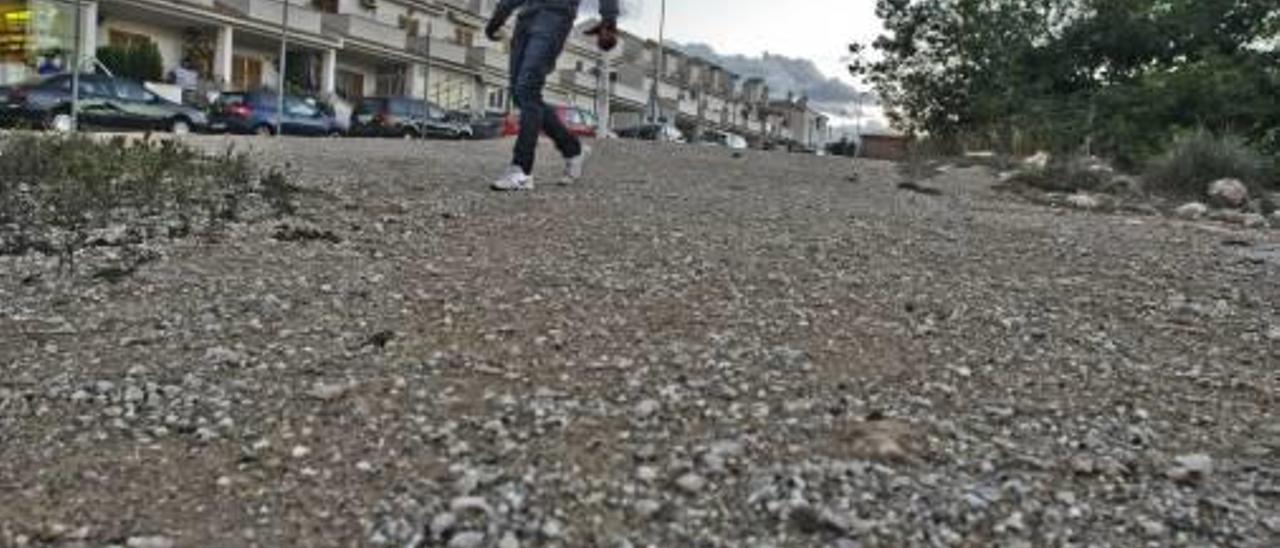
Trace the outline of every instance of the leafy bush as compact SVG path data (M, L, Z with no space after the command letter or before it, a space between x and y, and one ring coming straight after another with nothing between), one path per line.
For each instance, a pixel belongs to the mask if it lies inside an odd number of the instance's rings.
M106 140L79 135L63 136L12 135L0 144L0 245L0 253L19 254L32 250L55 250L73 268L75 251L85 245L94 231L120 225L146 237L181 236L198 229L215 230L227 221L242 219L247 197L263 193L261 181L256 181L256 172L246 156L230 150L212 157L174 140L130 139L122 137ZM273 195L270 204L278 211L289 200ZM283 186L279 172L273 174L272 187ZM267 207L265 197L259 201Z
M105 46L98 48L96 54L99 61L111 71L113 75L144 81L159 81L164 77L163 60L157 45L151 42L145 43L136 43L126 46Z
M1210 182L1224 178L1240 179L1256 194L1276 184L1275 164L1272 160L1246 145L1243 140L1232 137L1220 137L1201 130L1176 139L1171 148L1163 155L1150 162L1144 174L1146 187L1157 193L1186 198L1203 196Z

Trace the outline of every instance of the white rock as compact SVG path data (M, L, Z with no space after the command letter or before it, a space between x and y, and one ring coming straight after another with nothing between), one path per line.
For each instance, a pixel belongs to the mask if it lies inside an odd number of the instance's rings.
M498 544L498 548L520 548L520 542L513 532L506 532Z
M1200 481L1213 472L1214 466L1213 460L1210 456L1203 454L1190 454L1179 456L1174 459L1175 466L1167 472L1167 476L1175 481L1188 483Z
M541 530L542 534L551 539L557 539L564 535L564 525L559 521L555 519L548 519L544 524Z
M1271 327L1267 333L1266 338L1272 341L1280 341L1280 325Z
M429 526L431 533L438 538L442 537L456 526L457 522L457 517L452 513L447 512L435 515L432 519Z
M640 466L637 470L636 475L638 480L645 482L652 482L658 478L658 472L655 468L648 466Z
M1030 157L1023 160L1023 166L1030 169L1042 170L1046 169L1050 161L1051 157L1049 153L1044 151L1041 151Z
M485 537L484 533L473 531L466 531L458 534L452 537L447 545L448 548L478 548L484 544Z
M649 499L646 499L635 502L633 506L634 509L641 517L648 518L654 515L660 511L662 506L660 502Z
M1071 206L1078 209L1089 210L1096 209L1101 206L1101 201L1092 195L1080 193L1081 194L1073 194L1067 197L1066 202Z
M1243 226L1247 228L1266 228L1270 225L1267 220L1262 214L1245 214L1242 220Z
M468 512L479 512L487 515L492 513L492 509L484 498L480 497L457 497L450 502L450 509L453 513L460 514Z
M648 418L655 414L660 410L661 404L655 400L651 399L646 399L637 404L635 408L636 417L643 420Z
M352 387L345 384L326 384L317 382L307 394L316 399L324 401L329 401L339 399L349 391Z
M294 447L291 451L291 455L295 458L303 458L309 455L311 451L308 447L300 445Z
M139 536L135 537L130 537L125 544L129 548L172 548L176 545L172 539L162 536Z
M1198 202L1192 202L1183 205L1175 210L1175 215L1181 218L1191 220L1196 220L1205 216L1209 211L1209 207L1205 204Z
M705 488L706 484L706 480L697 474L692 473L688 473L677 479L676 484L681 490L689 494L697 494Z
M1241 208L1247 204L1249 196L1249 192L1247 186L1242 182L1236 179L1220 179L1210 184L1208 190L1208 195L1212 202L1219 207L1232 208Z
M1169 529L1163 524L1150 518L1142 517L1137 520L1138 525L1148 537L1162 537L1166 535Z

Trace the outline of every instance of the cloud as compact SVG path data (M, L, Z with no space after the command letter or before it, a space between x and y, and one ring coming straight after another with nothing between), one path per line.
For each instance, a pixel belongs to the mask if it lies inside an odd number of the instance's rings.
M759 57L739 55L723 55L707 44L693 43L676 46L687 53L711 60L744 77L757 77L764 78L774 98L784 97L789 93L808 96L813 104L830 105L832 109L852 109L858 101L868 102L871 98L843 81L825 76L811 60L766 53Z

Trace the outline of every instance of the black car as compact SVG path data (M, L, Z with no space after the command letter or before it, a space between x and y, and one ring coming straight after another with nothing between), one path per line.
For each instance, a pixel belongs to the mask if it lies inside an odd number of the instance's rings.
M276 113L280 97L273 91L255 91L251 92L225 92L220 94L211 107L210 126L212 131L245 134L270 135L275 133L277 120ZM284 96L284 118L279 120L282 132L286 135L309 136L337 136L343 132L330 107L314 99L288 95Z
M81 127L120 130L157 130L183 134L207 129L207 116L199 109L167 100L146 89L142 82L99 74L82 74L79 83L79 123ZM17 120L28 125L60 131L73 130L72 112L72 74L59 74L40 78L9 87L0 96L0 119Z
M675 126L668 124L653 124L651 123L622 129L615 131L619 138L632 139L654 141L685 143L685 138L681 132Z
M404 97L369 97L361 100L353 113L349 133L357 136L415 138L428 137L458 139L469 138L473 132L469 124L459 120L453 115L435 105L422 100Z

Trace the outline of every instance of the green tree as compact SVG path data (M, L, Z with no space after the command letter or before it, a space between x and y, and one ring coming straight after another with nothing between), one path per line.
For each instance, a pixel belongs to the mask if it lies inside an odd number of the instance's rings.
M890 108L891 119L901 130L947 141L976 141L1008 151L1028 147L1074 149L1082 146L1133 162L1160 149L1179 132L1194 128L1244 135L1257 145L1277 147L1280 104L1277 100L1277 37L1280 30L1280 4L1274 0L878 0L877 11L887 31L870 45L854 44L852 71L868 80Z

